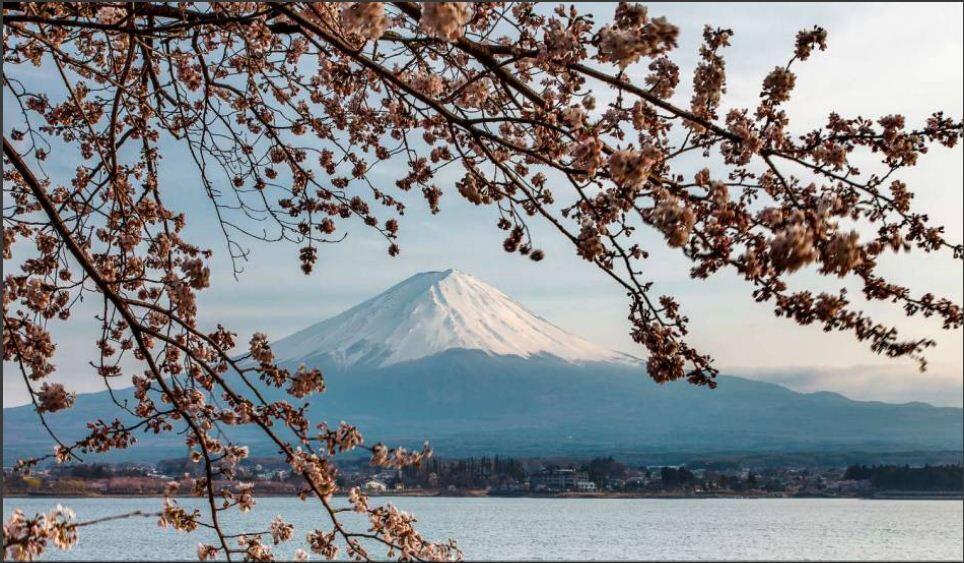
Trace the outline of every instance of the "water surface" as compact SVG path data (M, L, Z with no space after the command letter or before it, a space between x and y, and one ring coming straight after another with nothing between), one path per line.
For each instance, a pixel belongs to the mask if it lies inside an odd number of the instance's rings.
M432 539L456 538L467 559L597 559L601 560L710 559L957 560L964 558L964 510L960 501L825 499L596 499L399 497L372 499L393 504L418 516L420 532ZM195 546L200 541L214 542L205 532L186 534L157 528L153 519L131 519L82 529L79 545L71 552L52 551L44 558L62 560L145 560L196 559ZM275 548L278 558L289 557L295 548L304 546L304 533L316 527L331 529L316 505L293 498L261 498L253 512L242 515L235 511L222 515L232 532L263 528L278 513L296 526L295 541ZM152 498L90 499L4 498L4 519L15 506L29 512L49 510L59 502L74 509L81 521L134 510L158 510L161 500ZM351 514L348 521L358 528L364 524ZM184 499L185 504L197 503L197 499Z

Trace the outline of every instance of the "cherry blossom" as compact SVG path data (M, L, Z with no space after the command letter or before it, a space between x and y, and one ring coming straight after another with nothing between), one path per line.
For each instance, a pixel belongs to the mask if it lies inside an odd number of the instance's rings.
M461 556L455 543L429 541L416 532L412 515L372 503L358 490L348 492L351 508L367 517L383 553L371 555L332 507L340 454L362 448L375 466L396 468L423 462L433 450L410 451L369 440L351 423L308 419L304 405L328 386L321 370L278 362L263 332L242 343L235 331L207 317L200 295L217 280L210 268L216 252L244 276L252 240L294 246L294 273L314 274L327 245L341 243L352 229L368 229L383 240L389 257L403 252L400 236L411 213L401 194L413 193L433 215L458 196L489 216L506 252L536 262L551 259L532 225L538 221L627 296L630 337L640 345L649 378L715 387L717 371L709 354L690 346L686 307L648 278L654 246L666 246L686 259L696 280L729 270L743 280L752 299L790 321L848 334L879 354L913 359L924 369L932 338L909 338L863 311L874 302L934 320L943 330L959 329L964 319L958 302L889 280L877 266L886 255L920 251L964 258L964 249L915 202L906 171L931 150L957 148L964 127L959 116L845 115L834 110L834 98L808 100L828 113L819 123L796 123L785 110L803 76L796 68L829 47L829 32L817 26L787 38L785 54L771 53L773 71L752 81L761 85L756 107L727 106L727 48L737 30L705 26L692 77L680 76L677 25L642 5L620 2L611 21L599 21L574 6L542 7L529 3L83 3L4 3L4 183L3 358L27 388L39 417L74 406L74 392L49 378L56 373L56 324L95 326L90 372L108 385L133 385L135 404L122 404L88 422L86 438L67 443L52 433L50 454L17 462L24 473L46 461L64 463L84 454L134 447L143 432L182 436L186 455L203 474L179 491L205 500L203 512L183 509L172 487L152 519L180 531L212 530L214 540L198 547L197 557L269 559L273 543L302 540L313 553L334 558L336 545L352 558L448 559ZM329 522L296 532L280 519L254 530L224 530L224 511L258 510L250 485L222 485L251 452L234 438L242 425L264 436ZM15 510L4 527L4 553L11 559L35 558L49 546L68 548L79 540L70 512L62 510L30 518ZM165 173L163 148L176 143L198 179L195 185L176 185ZM183 214L175 205L178 191L193 189L209 202L210 214ZM208 223L222 235L216 248L199 247L189 226ZM802 270L842 287L788 289ZM80 313L80 301L97 304L95 317Z

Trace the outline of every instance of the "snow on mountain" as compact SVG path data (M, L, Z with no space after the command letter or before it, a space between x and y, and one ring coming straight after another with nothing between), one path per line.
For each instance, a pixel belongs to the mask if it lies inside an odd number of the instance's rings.
M596 345L569 333L530 312L500 291L468 274L452 269L446 271L420 273L405 280L382 293L340 314L282 339L271 346L280 360L293 361L326 354L345 366L363 362L383 366L422 358L453 348L480 350L492 355L514 355L527 358L539 355L550 355L573 363L594 362L632 363L639 360L628 355Z

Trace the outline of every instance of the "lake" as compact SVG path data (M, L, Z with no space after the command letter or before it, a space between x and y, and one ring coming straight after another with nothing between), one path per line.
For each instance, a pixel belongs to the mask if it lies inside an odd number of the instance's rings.
M389 502L418 516L422 535L432 539L456 538L467 559L624 559L706 559L963 560L964 524L961 501L825 499L596 499L383 497L372 501ZM80 542L71 552L49 551L44 558L62 560L145 560L196 559L195 548L198 541L212 541L204 532L186 534L158 528L153 519L129 519L81 529ZM274 549L278 558L289 557L296 547L304 547L304 533L317 526L327 529L327 521L315 505L292 498L261 498L253 511L243 515L234 510L221 516L228 526L244 525L244 530L261 529L278 513L295 526L295 540ZM59 502L74 509L81 521L139 509L157 511L161 500L152 498L70 499L16 498L3 501L4 520L15 506L29 513L48 510ZM199 499L183 499L182 504L195 504ZM358 525L356 514L345 521ZM338 505L346 504L344 497L335 499Z

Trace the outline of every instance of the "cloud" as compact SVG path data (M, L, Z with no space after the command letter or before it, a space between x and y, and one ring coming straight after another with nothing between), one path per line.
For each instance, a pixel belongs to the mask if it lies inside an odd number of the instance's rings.
M793 367L772 369L747 369L734 371L736 375L778 384L800 392L833 391L853 399L894 403L902 403L920 401L939 406L964 407L964 386L960 373L956 375L937 369L923 373L914 372L898 366L856 365L844 368Z

